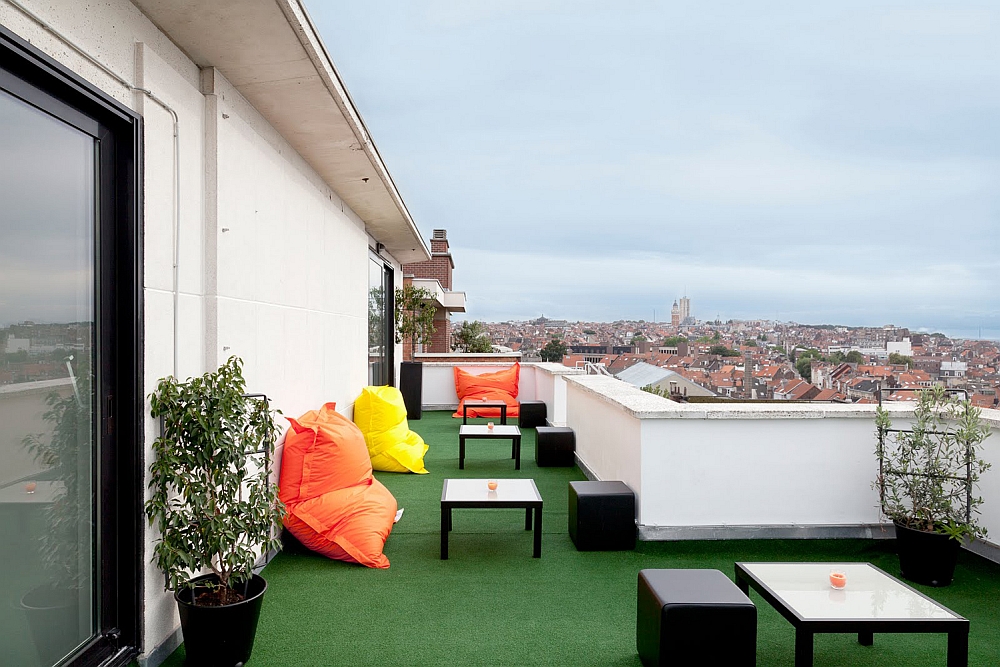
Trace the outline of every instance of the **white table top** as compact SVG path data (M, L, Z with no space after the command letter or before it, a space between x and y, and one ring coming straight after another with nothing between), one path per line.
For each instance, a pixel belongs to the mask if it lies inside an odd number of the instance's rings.
M487 485L488 479L445 479L441 501L470 502L541 502L542 500L533 479L496 479L497 487L496 491L490 491Z
M740 565L768 588L793 611L806 620L849 619L853 620L890 619L944 619L960 617L932 600L912 590L896 579L867 563L741 563ZM846 587L840 591L831 587L829 577L831 571L843 572L847 579Z
M486 425L480 425L464 425L460 426L460 435L477 435L479 436L486 435L498 437L510 437L520 435L519 427L515 425L507 425L495 424L492 430Z
M26 489L26 482L21 482L3 487L0 491L0 504L42 504L51 503L66 489L63 481L37 481L34 491L29 493Z

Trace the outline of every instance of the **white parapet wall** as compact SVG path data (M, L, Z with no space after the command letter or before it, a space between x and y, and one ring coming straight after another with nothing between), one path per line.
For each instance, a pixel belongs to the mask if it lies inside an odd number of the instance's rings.
M553 424L566 424L566 385L564 377L582 374L581 370L554 363L522 363L520 367L518 400L540 400L546 403L548 421ZM444 362L424 362L422 380L422 405L425 410L453 410L458 406L459 400L455 389L454 372L455 367L475 375L500 371L510 367L512 363L508 361L495 362L482 360L483 355L475 355L475 360L466 362L458 358Z
M613 378L594 376L565 377L567 424L576 431L578 461L592 478L624 481L637 493L637 521L642 539L700 539L780 537L890 537L880 524L878 493L872 486L879 468L875 455L874 406L822 404L681 404L644 392ZM982 522L993 537L1000 532L1000 413L991 409L983 412L994 433L986 442L984 457L995 465L981 479ZM906 426L912 417L912 405L887 404L897 426ZM989 542L970 547L979 552L997 551Z

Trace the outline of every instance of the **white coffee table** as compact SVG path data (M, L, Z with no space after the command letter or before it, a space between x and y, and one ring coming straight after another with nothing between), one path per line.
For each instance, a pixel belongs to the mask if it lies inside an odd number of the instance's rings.
M872 646L874 633L946 633L948 637L947 663L948 667L966 667L968 663L968 645L969 621L869 563L736 563L736 583L746 594L752 587L794 626L796 631L795 667L810 667L813 663L813 637L815 633L857 633L859 643ZM830 587L829 576L832 569L846 573L847 585L842 591Z
M445 479L441 499L441 559L448 559L448 540L452 525L452 510L456 508L522 508L526 509L525 530L534 530L533 557L540 558L541 552L542 499L533 479L498 479L496 490L489 490L487 479Z
M521 438L521 432L518 426L512 425L494 425L492 429L487 425L462 425L459 431L459 468L464 469L466 450L466 442L473 439L484 440L511 440L511 458L515 460L515 470L520 470Z

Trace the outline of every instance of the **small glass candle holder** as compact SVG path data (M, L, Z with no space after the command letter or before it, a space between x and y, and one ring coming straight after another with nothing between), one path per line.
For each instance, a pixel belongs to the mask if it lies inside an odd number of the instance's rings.
M845 588L847 583L847 578L844 572L837 570L832 570L829 575L830 586L834 589L841 590Z
M490 491L496 491L498 484L497 480L488 480L487 482L487 486Z
M487 427L489 430L493 430L494 428L494 423L491 421L487 423Z
M34 481L29 481L25 483L24 488L26 493L31 494L35 493L38 484Z

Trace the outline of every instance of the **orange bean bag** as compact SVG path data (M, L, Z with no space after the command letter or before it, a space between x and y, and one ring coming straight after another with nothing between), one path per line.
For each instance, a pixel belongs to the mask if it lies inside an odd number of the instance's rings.
M336 412L334 403L327 403L318 411L307 412L298 419L288 419L291 425L285 439L279 482L279 497L288 510L283 524L303 545L330 558L377 568L389 568L389 559L381 552L392 529L397 507L396 498L373 476L370 459L363 435L353 422Z
M513 366L498 372L475 375L454 367L454 373L456 392L460 401L458 409L452 416L460 419L463 415L463 407L467 402L470 406L467 413L469 417L500 417L501 412L499 408L473 408L474 403L485 399L504 401L507 405L507 417L519 417L519 404L517 400L519 381L519 363L515 362Z

